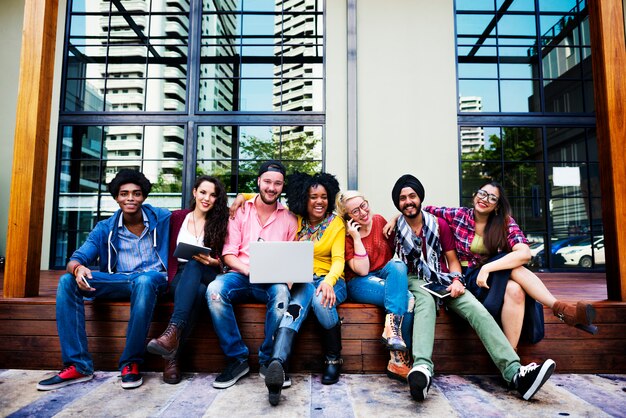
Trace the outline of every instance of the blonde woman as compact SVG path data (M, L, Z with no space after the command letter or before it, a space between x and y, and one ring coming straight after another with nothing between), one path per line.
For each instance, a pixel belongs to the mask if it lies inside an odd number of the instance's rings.
M346 265L345 273L349 298L355 302L372 304L386 308L385 324L381 340L390 351L390 360L387 367L387 373L389 377L404 381L410 369L406 339L410 339L412 324L412 308L414 297L408 290L407 266L400 259L393 259L392 243L383 235L383 228L386 223L385 218L378 214L372 214L368 202L363 194L354 190L339 194L337 201L337 212L346 222L346 232L347 232L345 253Z

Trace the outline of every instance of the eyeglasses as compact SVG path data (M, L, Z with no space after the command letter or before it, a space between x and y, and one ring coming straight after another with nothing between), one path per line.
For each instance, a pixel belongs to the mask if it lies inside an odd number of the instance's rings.
M480 190L476 191L475 195L481 200L485 200L492 204L496 204L498 202L499 198L499 197L494 194L491 194L484 190L480 189Z
M349 212L352 216L358 216L361 210L365 212L366 211L369 209L369 204L367 200L364 200L358 207L354 209Z

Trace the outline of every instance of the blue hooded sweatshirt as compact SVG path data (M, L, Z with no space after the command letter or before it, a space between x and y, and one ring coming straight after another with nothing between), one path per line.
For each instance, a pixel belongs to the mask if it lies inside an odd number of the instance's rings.
M119 241L118 232L119 217L123 214L119 208L109 219L98 222L85 241L72 255L70 259L84 265L93 265L99 258L99 271L112 274L116 272L117 256L117 249ZM151 237L164 270L167 271L169 240L169 221L171 214L169 210L152 206L144 203L141 207L147 216L149 223L149 229L148 233Z

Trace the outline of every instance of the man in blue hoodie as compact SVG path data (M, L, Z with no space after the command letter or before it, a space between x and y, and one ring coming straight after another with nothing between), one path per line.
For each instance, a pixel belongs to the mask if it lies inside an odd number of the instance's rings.
M126 336L126 345L119 362L121 373L121 386L126 389L135 388L144 383L138 367L143 361L145 343L157 297L167 286L167 269L170 211L143 203L151 189L151 183L142 172L126 169L120 171L107 187L120 208L111 218L99 222L89 235L85 243L72 254L66 268L67 273L60 277L57 293L56 314L63 364L63 369L53 377L40 381L36 387L40 390L49 390L93 379L93 361L88 351L83 297L109 299L130 298L130 316ZM99 271L92 271L87 267L94 265L99 260Z

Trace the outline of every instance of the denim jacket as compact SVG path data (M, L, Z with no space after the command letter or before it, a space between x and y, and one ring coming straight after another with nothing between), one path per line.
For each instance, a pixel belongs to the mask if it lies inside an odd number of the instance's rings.
M121 209L115 212L113 216L105 220L98 222L95 227L88 236L86 241L73 253L70 259L84 265L93 265L98 258L100 272L105 272L112 273L116 272L118 236L118 225L121 214ZM167 270L169 241L169 221L171 214L169 210L152 206L144 203L141 207L145 212L149 222L149 232L164 270Z

